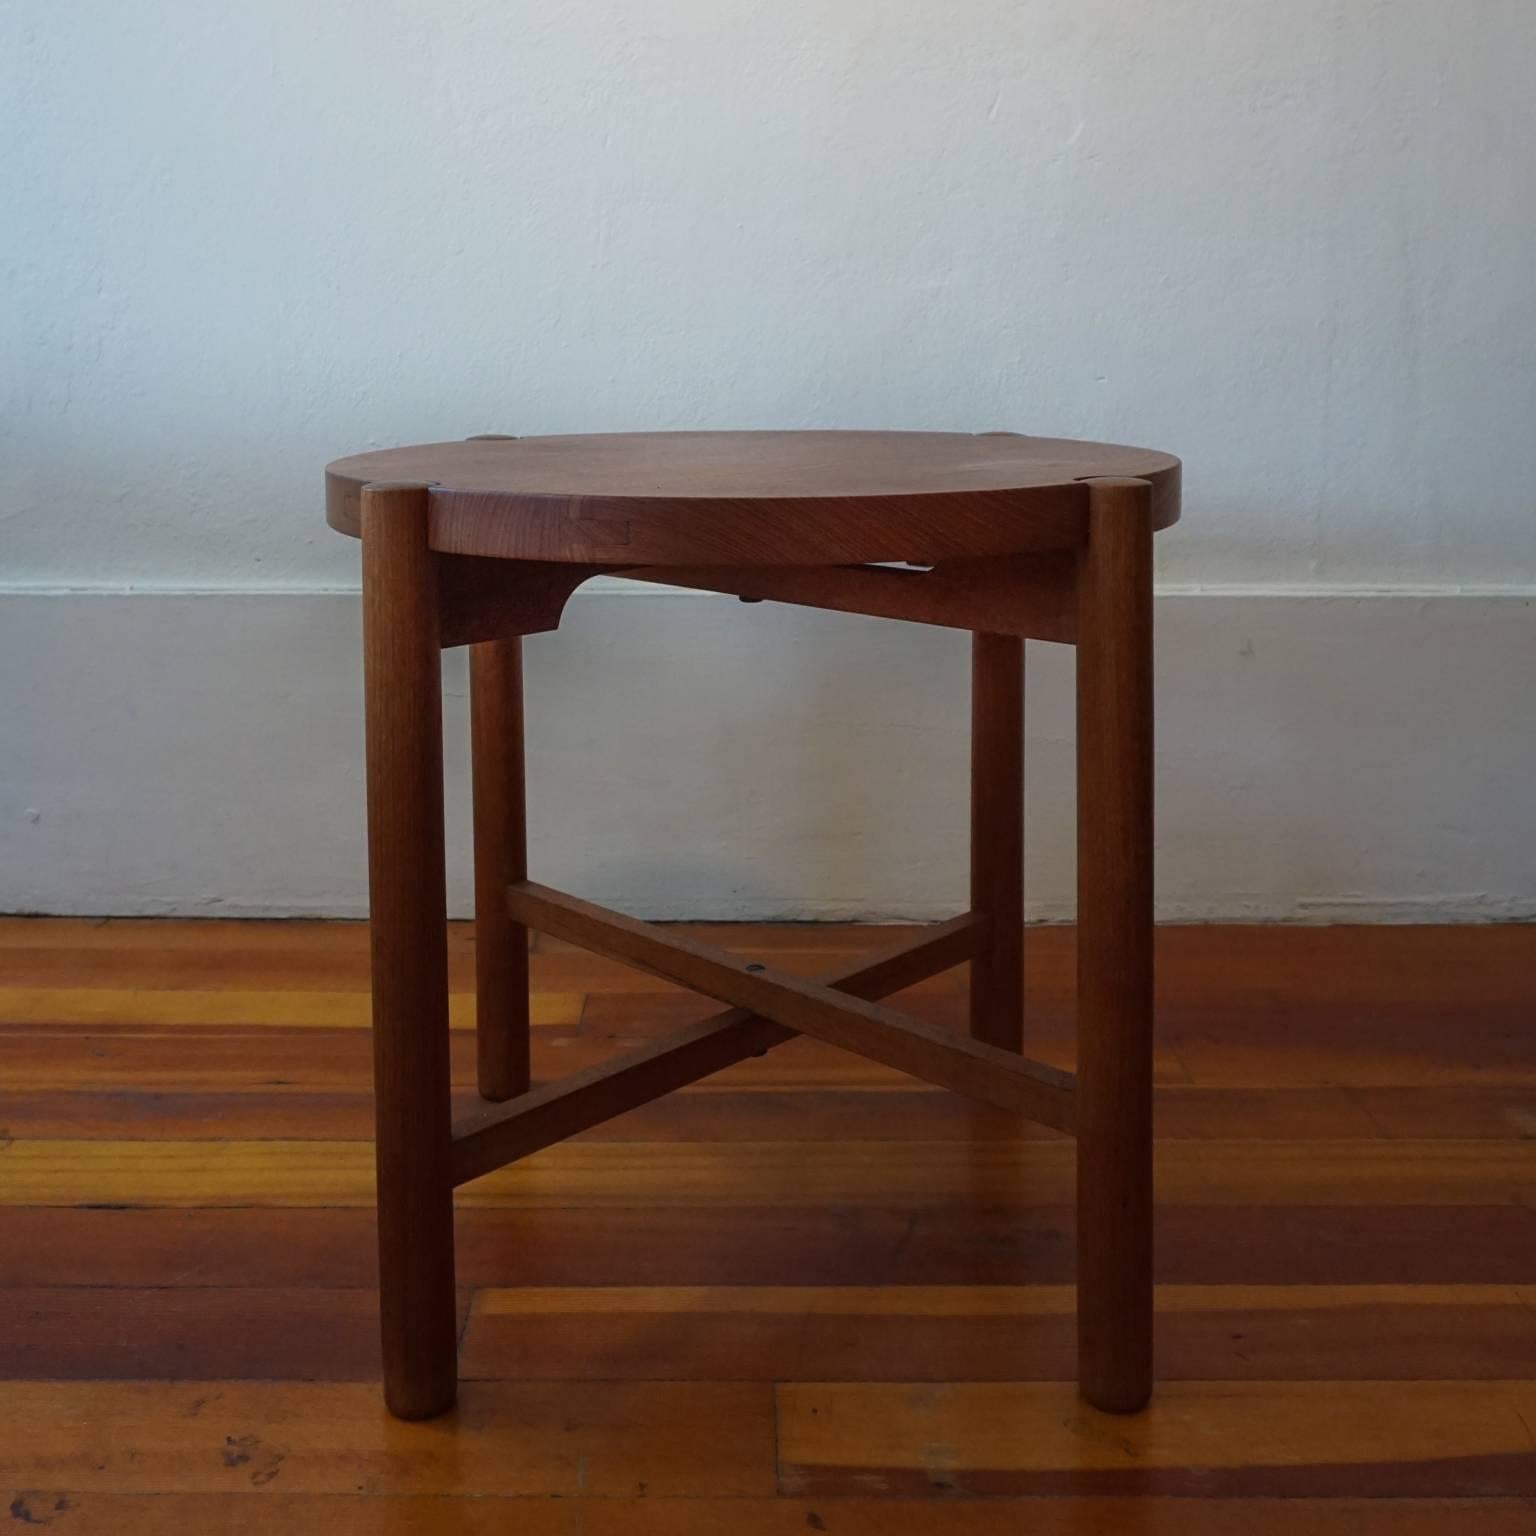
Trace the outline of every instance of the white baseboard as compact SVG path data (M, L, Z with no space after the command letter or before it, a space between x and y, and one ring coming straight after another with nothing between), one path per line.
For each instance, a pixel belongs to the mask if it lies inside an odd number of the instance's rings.
M577 596L559 633L527 642L531 857L538 878L656 918L901 920L951 915L966 899L967 641L957 633L631 586L640 603L601 590ZM1329 591L1186 589L1159 595L1159 914L1169 921L1482 921L1536 918L1536 711L1531 708L1536 596L1522 588ZM357 595L339 590L103 592L9 589L0 606L0 910L89 914L361 916L366 912ZM1071 651L1030 647L1028 886L1031 919L1066 919L1073 911ZM451 653L446 671L451 907L470 913L464 657Z

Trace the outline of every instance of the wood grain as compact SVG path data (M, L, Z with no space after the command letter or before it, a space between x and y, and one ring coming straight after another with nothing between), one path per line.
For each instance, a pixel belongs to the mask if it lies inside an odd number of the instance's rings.
M726 1087L705 1079L576 1134L608 1141L884 1141L895 1122L915 1141L1047 1140L1061 1133L937 1090L859 1083L817 1086L792 1073L787 1082L762 1072ZM362 1085L329 1089L290 1085L202 1092L140 1087L0 1093L0 1123L15 1138L190 1140L259 1139L367 1140L372 1134L372 1099ZM1162 1140L1434 1139L1529 1140L1524 1118L1531 1100L1508 1092L1452 1098L1444 1118L1414 1089L1401 1098L1387 1089L1364 1105L1343 1089L1235 1090L1229 1093L1171 1084L1157 1090L1156 1115ZM456 1116L476 1109L476 1098L461 1086L455 1093Z
M915 1083L909 1074L820 1041L798 1040L772 1053L764 1062L742 1064L720 1079L719 1086L739 1087L751 1084L803 1087L861 1086L911 1090ZM607 994L589 996L580 1029L611 1030L617 1035L636 1035L680 1025L700 1017L708 1006L689 996L646 994L627 999ZM1070 1073L1077 1054L1066 1014L1048 1004L1035 1006L1030 1002L1029 1058ZM923 983L892 1001L903 1014L944 1030L963 1032L966 1027L966 998L962 991ZM1168 1084L1189 1082L1190 1076L1171 1041L1154 1050L1154 1080Z
M1080 1381L1085 1398L1105 1411L1134 1412L1144 1405L1152 1389L1153 1179L1153 908L1152 487L1142 480L1089 481L1089 525L1078 563L1077 752L1078 946L1077 1009L1077 1165Z
M283 1491L342 1494L469 1493L599 1497L683 1494L760 1496L773 1491L773 1405L770 1388L747 1383L466 1383L454 1418L433 1424L399 1422L386 1412L374 1383L186 1382L0 1383L0 1479L18 1486L121 1491L255 1492L279 1485Z
M441 664L435 567L428 545L428 497L423 485L368 486L362 493L363 629L376 1191L385 1398L399 1418L421 1418L443 1411L453 1403L455 1335L445 863L443 812Z
M372 482L411 482L432 485L431 545L440 552L497 558L633 565L838 564L903 561L923 563L1062 548L1079 542L1087 501L1079 482L1097 475L1137 475L1155 484L1158 526L1168 526L1178 517L1180 467L1176 458L1149 450L1017 436L903 432L671 432L487 440L421 445L362 454L334 462L326 470L327 521L341 533L358 533L361 490Z
M20 1493L12 1505L13 1517L27 1524L53 1521L70 1536L264 1536L454 1536L586 1536L795 1536L818 1531L840 1536L1122 1536L1292 1536L1300 1529L1312 1536L1528 1536L1536 1505L1525 1500L1373 1499L1202 1500L1166 1498L1058 1498L955 1500L884 1498L607 1498L599 1500L535 1499L488 1495L462 1496L308 1495L267 1490L258 1500L239 1494Z
M1016 1053L1024 1049L1024 792L1025 679L1023 641L1008 635L977 633L972 636L971 663L970 832L970 909L986 923L985 942L971 963L968 1026L973 1038Z
M465 1377L575 1379L600 1371L617 1377L827 1381L1066 1380L1075 1374L1074 1295L1068 1285L1008 1287L715 1287L480 1290L468 1323L460 1368ZM1418 1379L1424 1376L1493 1380L1525 1378L1536 1355L1536 1313L1528 1292L1513 1286L1281 1286L1163 1286L1156 1295L1161 1380Z
M1536 1403L1536 1382L1327 1382L1167 1383L1159 1391L1157 1413L1110 1420L1074 1400L1066 1384L956 1383L946 1385L786 1384L778 1388L780 1480L786 1492L941 1492L949 1496L1042 1493L1325 1495L1344 1487L1439 1497L1536 1495L1536 1440L1529 1426Z
M371 1003L367 991L277 990L233 990L10 987L0 989L0 1027L21 1025L84 1026L105 1024L163 1029L208 1026L223 1028L369 1029ZM540 1024L574 1023L582 1010L583 992L539 991L533 1006L533 1022ZM447 1020L451 1028L468 1030L476 1027L474 995L451 993Z
M731 1144L574 1141L547 1148L538 1157L484 1175L457 1195L461 1205L532 1208L611 1204L663 1207L675 1204L867 1205L973 1199L1022 1207L1070 1202L1076 1185L1074 1146L1067 1140L927 1143L893 1137L878 1143L755 1142ZM1478 1201L1536 1204L1536 1144L1523 1142L1278 1141L1204 1142L1165 1143L1158 1158L1156 1193L1163 1205L1464 1205ZM89 1199L188 1207L260 1203L300 1207L369 1204L373 1198L372 1156L365 1143L308 1141L194 1142L13 1139L7 1150L0 1205L74 1204Z
M515 638L477 644L471 648L469 664L472 761L476 968L477 1085L484 1099L501 1102L527 1092L530 1085L528 931L508 918L503 893L510 882L527 876L524 730L521 640Z
M455 1221L465 1408L431 1426L395 1423L377 1403L368 1036L360 1024L366 935L358 925L34 921L0 921L0 963L14 1012L0 1027L0 1458L13 1522L94 1536L178 1536L195 1531L547 1531L578 1536L799 1536L980 1536L994 1532L1520 1536L1533 1526L1536 1186L1529 1031L1536 929L1177 929L1159 934L1157 1397L1144 1417L1112 1425L1071 1400L1074 1214L1069 1143L805 1038L464 1189ZM549 939L531 953L534 1075L549 1080L707 1016L713 1006ZM917 930L709 925L686 932L800 976L852 965ZM1071 930L1034 928L1028 982L1031 1048L1070 1063ZM902 994L899 1005L955 1032L965 1029L965 990L942 978ZM467 927L450 925L446 945L463 1027L475 955ZM449 1060L461 1112L474 1096L474 1040L456 1028Z
M454 1122L454 1179L460 1183L587 1129L607 1123L617 1116L792 1039L794 1031L742 1009L731 1009L651 1045L619 1054L617 1058L526 1095L517 1105L501 1110L478 1110ZM823 982L837 991L865 998L883 995L930 971L953 968L974 953L978 925L967 915L936 926L918 939L827 974Z
M466 1286L1021 1284L1070 1283L1075 1213L1070 1205L898 1204L880 1205L595 1206L464 1209L455 1219L460 1276ZM365 1207L133 1207L97 1199L73 1207L11 1207L4 1215L8 1243L0 1246L0 1286L370 1286L376 1283L372 1216ZM1170 1284L1529 1284L1529 1253L1536 1249L1536 1209L1507 1203L1467 1206L1167 1206L1160 1211L1159 1277Z
M848 1047L887 1066L1060 1129L1071 1128L1073 1091L1070 1077L1058 1069L1024 1059L981 1041L954 1037L919 1020L857 997L845 998L826 986L745 962L681 936L665 935L645 924L529 881L508 890L509 911L528 924L687 983L691 988L827 1042Z
M159 1286L92 1285L11 1289L0 1317L0 1379L296 1379L377 1381L379 1314L376 1292L362 1288L239 1286ZM460 1322L466 1317L469 1295L464 1291L459 1298Z

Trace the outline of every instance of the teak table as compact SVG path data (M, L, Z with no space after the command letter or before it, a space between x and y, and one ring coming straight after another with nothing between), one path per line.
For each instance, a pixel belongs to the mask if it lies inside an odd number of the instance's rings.
M1179 515L1179 461L1156 451L994 433L724 432L478 439L360 454L327 467L327 522L362 541L377 1186L385 1400L396 1416L419 1419L451 1408L456 1394L453 1187L803 1033L1077 1136L1078 1376L1086 1400L1106 1411L1136 1411L1151 1394L1152 535ZM572 591L598 573L974 631L970 912L874 957L807 982L531 882L526 871L520 637L556 628ZM1028 638L1077 645L1079 959L1075 1076L1023 1056L1023 642ZM527 931L531 927L640 967L729 1005L707 1021L551 1085L529 1085ZM440 650L470 646L479 1092L488 1103L455 1123L450 1105L442 766ZM969 1036L908 1017L876 1000L965 961L971 973Z

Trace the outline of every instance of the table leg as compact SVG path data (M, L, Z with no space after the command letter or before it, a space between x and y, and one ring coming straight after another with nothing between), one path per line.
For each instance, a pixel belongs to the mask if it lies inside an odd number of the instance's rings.
M1016 637L976 632L972 639L971 858L971 909L986 922L979 952L970 965L970 1031L974 1038L1005 1049L1021 1051L1023 1020L1023 830L1024 641Z
M507 916L507 886L527 878L521 638L482 642L470 647L471 738L473 770L478 1087L482 1098L502 1102L527 1091L529 1086L528 931Z
M367 486L362 493L363 588L373 1028L380 1291L385 1394L388 1409L401 1418L425 1418L452 1407L457 1392L442 764L441 683L436 571L427 540L428 491L423 486Z
M1078 711L1078 1334L1080 1391L1089 1402L1106 1411L1131 1412L1146 1404L1152 1384L1152 887L1153 747L1150 487L1144 481L1089 481L1089 534L1079 564Z

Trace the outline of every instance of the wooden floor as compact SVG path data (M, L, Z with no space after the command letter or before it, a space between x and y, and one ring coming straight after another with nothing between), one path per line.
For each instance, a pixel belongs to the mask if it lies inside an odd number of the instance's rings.
M459 1191L462 1406L455 1419L405 1426L383 1414L376 1382L365 931L352 925L11 921L0 924L0 1475L12 1522L70 1536L188 1536L214 1532L687 1536L982 1536L986 1533L1529 1535L1536 1531L1536 928L1178 929L1161 935L1159 1043L1159 1394L1147 1415L1113 1420L1078 1406L1072 1390L1072 1144L804 1040ZM559 945L535 953L535 1074L547 1080L711 1011L712 1005ZM1030 933L1030 1043L1040 1057L1070 1064L1071 932ZM694 930L807 974L890 939L891 930L783 927ZM964 973L914 988L903 1005L960 1024ZM456 1080L467 1093L473 1074L472 999L454 1003ZM454 987L471 986L472 932L452 934Z

